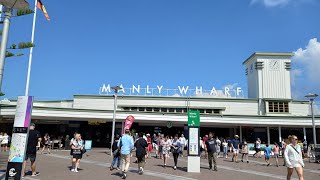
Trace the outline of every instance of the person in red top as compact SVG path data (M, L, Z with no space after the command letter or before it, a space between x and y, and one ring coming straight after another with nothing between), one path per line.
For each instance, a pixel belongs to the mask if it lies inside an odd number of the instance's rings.
M149 158L149 157L152 152L153 147L152 146L152 140L150 136L150 134L145 135L147 136L147 145L148 143L147 152L147 158Z
M204 148L206 149L207 147L206 146L206 142L208 139L208 135L205 135L205 137L203 139ZM208 157L207 151L205 151L205 159L209 158Z

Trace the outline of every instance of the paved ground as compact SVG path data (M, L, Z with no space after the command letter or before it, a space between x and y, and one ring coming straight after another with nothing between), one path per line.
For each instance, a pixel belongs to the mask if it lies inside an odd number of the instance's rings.
M249 158L250 163L237 163L231 162L231 159L218 158L218 172L215 172L208 169L208 165L206 159L201 159L201 173L187 173L187 157L179 158L178 164L179 168L176 171L172 169L173 162L173 158L171 157L168 162L169 167L165 168L162 167L163 164L162 160L153 158L147 159L147 162L144 175L137 175L137 164L131 163L130 171L128 174L128 180L156 180L165 179L169 180L173 179L180 180L187 180L206 179L215 180L224 179L255 180L282 179L286 179L286 167L277 167L273 164L276 162L272 159L272 165L268 168L262 158ZM81 162L81 170L77 173L70 172L70 160L69 151L54 151L50 154L38 154L37 159L37 169L41 174L37 177L26 176L25 179L32 180L38 179L45 180L65 180L63 179L72 180L104 180L106 179L119 180L120 173L115 170L110 172L109 168L111 160L110 156L105 149L96 149L88 152L84 156ZM320 164L310 163L306 160L305 177L306 180L310 179L311 180L320 179ZM6 171L6 161L9 153L0 152L0 180L4 179L5 169ZM292 179L297 179L295 173ZM284 162L281 158L280 163Z

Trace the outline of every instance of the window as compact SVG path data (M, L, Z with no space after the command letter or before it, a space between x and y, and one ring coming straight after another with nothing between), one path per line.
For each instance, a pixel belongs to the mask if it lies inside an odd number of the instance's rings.
M147 107L146 110L148 112L152 112L152 108L151 107Z
M175 109L173 108L169 108L169 112L175 112Z
M145 111L145 109L146 108L142 107L137 108L140 109L137 111Z
M212 114L212 109L206 109L206 113L208 114Z
M216 114L220 114L220 109L213 109L213 113Z
M283 113L288 113L289 111L289 109L288 102L284 102L270 101L269 104L269 112L274 113L280 113L278 112L282 113L285 112Z
M204 109L199 109L200 113L203 114L204 113Z
M123 107L123 110L126 111L130 111L130 108L128 107Z
M167 112L167 108L161 108L161 112Z
M154 112L160 112L160 108L154 108Z
M137 111L137 107L131 107L131 111Z
M178 113L182 113L182 108L176 108L176 112Z

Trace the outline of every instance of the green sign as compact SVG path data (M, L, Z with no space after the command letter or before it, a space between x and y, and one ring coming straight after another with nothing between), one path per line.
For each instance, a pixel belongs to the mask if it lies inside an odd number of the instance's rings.
M199 127L200 125L200 112L198 111L193 110L189 110L188 113L188 126L194 126Z

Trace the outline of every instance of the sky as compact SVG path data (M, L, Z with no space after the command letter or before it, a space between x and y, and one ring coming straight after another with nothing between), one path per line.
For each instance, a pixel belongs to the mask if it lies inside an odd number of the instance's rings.
M42 12L38 10L35 34L35 46L34 50L29 93L37 99L50 100L72 99L74 94L99 94L99 89L103 84L131 86L133 85L152 86L162 85L168 88L175 88L179 86L201 86L205 89L215 88L220 89L226 86L238 86L243 88L246 96L247 81L245 74L245 68L242 64L253 52L292 52L296 55L292 59L292 90L294 98L305 100L304 95L311 92L320 94L320 84L318 72L320 68L320 25L319 21L320 13L320 1L316 0L188 0L112 0L96 1L91 4L85 4L75 0L62 1L42 0L52 20L47 22ZM29 50L17 51L25 56L6 58L2 91L6 94L5 98L15 99L20 95L24 95L28 62ZM32 15L20 17L13 17L11 22L8 45L31 39ZM28 0L30 7L34 8L34 0Z

